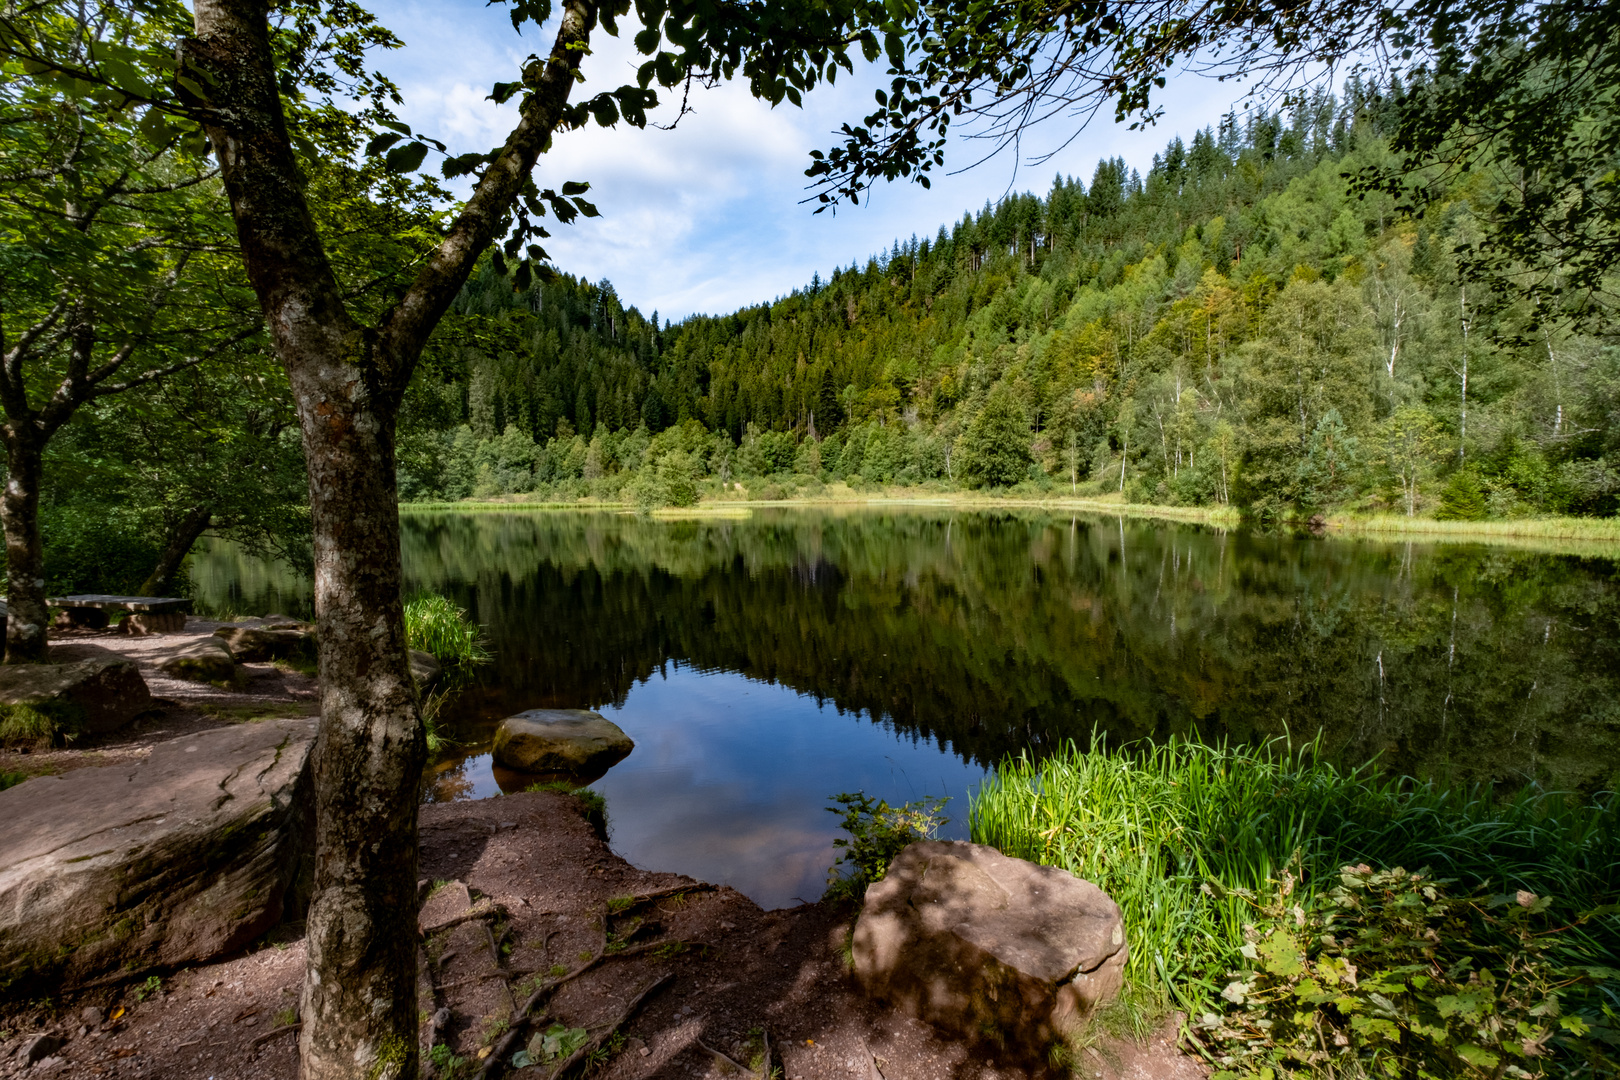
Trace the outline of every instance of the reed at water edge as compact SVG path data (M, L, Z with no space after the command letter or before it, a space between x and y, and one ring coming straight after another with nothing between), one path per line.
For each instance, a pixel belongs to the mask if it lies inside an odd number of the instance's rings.
M1070 743L1048 759L1009 759L986 780L970 803L971 838L1013 856L1064 868L1102 888L1121 906L1129 945L1127 983L1141 1004L1177 1007L1194 1016L1213 1007L1244 942L1243 927L1256 921L1256 896L1291 871L1308 897L1335 885L1342 865L1423 869L1465 891L1502 892L1522 889L1557 899L1561 907L1581 912L1620 900L1620 805L1612 793L1585 798L1526 787L1508 796L1379 773L1372 765L1347 771L1316 758L1314 745L1291 751L1278 744L1260 747L1209 746L1183 741L1108 749L1096 738L1088 750ZM1620 966L1620 928L1613 917L1594 920L1564 936L1570 962Z

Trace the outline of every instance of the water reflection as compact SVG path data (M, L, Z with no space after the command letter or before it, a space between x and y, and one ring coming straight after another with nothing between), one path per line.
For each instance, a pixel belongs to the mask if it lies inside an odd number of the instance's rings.
M633 863L646 869L675 870L704 880L729 884L770 908L818 898L833 859L834 818L824 810L829 792L858 789L894 802L934 795L952 795L953 822L942 835L965 839L966 794L984 772L933 744L899 736L884 725L838 711L788 689L727 672L699 671L687 665L673 665L632 688L621 705L602 709L636 741L636 750L591 786L607 798L613 848ZM430 785L430 798L479 798L512 789L512 774L498 775L485 746L441 766Z
M609 513L407 515L402 537L408 586L448 593L488 627L498 663L458 702L452 722L475 756L501 716L533 707L600 707L636 737L639 749L596 786L608 794L619 850L681 851L681 870L780 898L819 883L835 821L820 809L829 793L863 787L904 798L902 787L880 787L891 757L925 751L930 764L916 790L934 792L943 778L959 796L974 774L1009 753L1036 752L1101 729L1111 740L1315 738L1347 765L1380 757L1392 768L1472 782L1535 780L1586 791L1614 784L1620 764L1615 566L1611 561L1477 546L1296 539L1033 512L962 513L948 510L802 511L758 510L751 519L663 521ZM255 604L243 568L203 557L196 578L203 591L227 581L245 611ZM471 762L440 776L438 798L493 792L488 766ZM297 587L280 579L268 596L285 609ZM770 854L758 870L740 868L760 850Z

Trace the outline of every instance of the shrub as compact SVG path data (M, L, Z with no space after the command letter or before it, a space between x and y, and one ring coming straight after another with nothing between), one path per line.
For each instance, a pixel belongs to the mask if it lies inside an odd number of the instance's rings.
M1452 475L1441 495L1440 505L1434 517L1440 520L1480 520L1486 517L1487 508L1485 495L1477 477L1471 472L1460 471Z
M835 847L844 850L828 871L828 888L822 899L862 900L869 885L882 879L896 856L909 844L935 836L939 828L949 820L942 812L948 797L931 797L893 807L881 800L875 801L863 793L842 793L832 798L842 809L829 806L828 811L842 816L841 828L849 834L849 839L839 838L833 841Z
M1495 896L1449 897L1448 883L1402 869L1378 871L1363 865L1342 867L1336 887L1300 904L1291 875L1257 908L1255 923L1245 927L1244 970L1235 970L1221 996L1235 1008L1203 1016L1196 1028L1217 1056L1213 1080L1270 1077L1294 1072L1400 1077L1476 1078L1613 1075L1620 1062L1603 1045L1620 1035L1598 992L1598 981L1620 973L1559 961L1561 918L1549 915L1550 899L1525 891Z

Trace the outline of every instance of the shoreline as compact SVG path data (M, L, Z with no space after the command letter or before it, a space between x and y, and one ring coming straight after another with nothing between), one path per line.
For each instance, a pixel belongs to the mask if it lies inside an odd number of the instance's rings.
M888 1080L1044 1080L1061 1072L982 1052L865 995L849 968L844 949L858 908L834 899L769 911L728 885L704 882L663 867L633 866L615 849L606 829L570 794L534 791L422 805L419 855L423 894L446 898L423 908L424 958L417 991L436 1061L459 1061L460 1077L495 1052L505 1061L547 1022L593 1031L616 1021L621 1029L594 1075L600 1080L654 1080L675 1075L714 1080L734 1075L709 1047L746 1061L753 1037L767 1031L785 1080L817 1080L880 1062ZM98 1075L111 1080L211 1080L232 1075L297 1080L298 1005L306 955L303 925L294 918L246 948L192 964L99 982L43 999L0 1000L0 1077L19 1075L28 1064L13 1054L40 1035L56 1040L47 1064L27 1069L30 1076ZM137 722L128 731L50 753L49 774L105 765L131 767L158 743L206 729L252 723L271 714L308 714L315 682L311 677L253 664L251 693L224 693L206 684L166 684L164 715ZM1173 1080L1200 1080L1208 1071L1180 1046L1176 1017L1135 1038L1095 1031L1095 1076L1118 1080L1147 1075ZM53 648L84 651L103 641L149 668L150 650L211 632L214 623L193 617L182 633L124 640L100 631L58 637ZM515 1013L543 973L557 974L562 964L580 973L545 1002L544 1018ZM551 1070L538 1064L508 1070L516 1080L541 1080ZM639 1007L625 1008L650 986L659 988Z
M707 497L692 507L662 507L647 512L655 520L745 519L760 509L929 508L969 510L1022 509L1159 520L1208 526L1223 531L1240 531L1245 527L1237 511L1229 506L1174 506L1125 502L1114 498L985 496L958 492L936 492L896 489L868 493L829 484L824 494L773 500ZM1449 521L1420 517L1338 514L1326 516L1321 533L1334 538L1435 543L1482 544L1554 554L1620 558L1620 518L1545 517L1472 521ZM639 512L631 502L586 499L570 502L512 498L399 504L401 514L555 511Z

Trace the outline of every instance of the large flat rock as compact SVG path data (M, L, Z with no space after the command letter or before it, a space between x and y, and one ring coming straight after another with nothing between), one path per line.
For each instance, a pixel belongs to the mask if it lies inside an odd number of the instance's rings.
M112 653L66 663L0 665L0 705L27 706L49 714L62 730L96 735L116 731L127 725L136 715L153 707L148 687L136 664Z
M194 963L242 948L279 923L303 893L313 833L310 753L316 727L313 720L275 720L208 731L156 745L145 762L77 770L61 777L37 777L0 793L0 987L6 994L59 991L110 975Z
M868 994L958 1037L992 1043L1005 1051L1032 1059L1044 1058L1052 1042L1093 1009L1119 991L1128 954L1119 907L1100 888L1059 869L1008 857L989 847L961 842L926 841L910 845L895 859L883 880L869 887L852 939L855 975Z
M536 709L505 718L498 727L493 741L492 756L496 763L511 769L532 773L560 773L578 775L599 775L628 755L635 744L617 725L595 712L583 710L550 710Z

